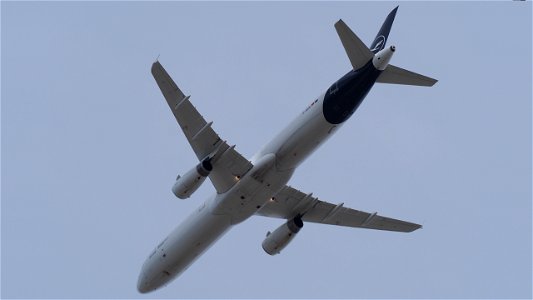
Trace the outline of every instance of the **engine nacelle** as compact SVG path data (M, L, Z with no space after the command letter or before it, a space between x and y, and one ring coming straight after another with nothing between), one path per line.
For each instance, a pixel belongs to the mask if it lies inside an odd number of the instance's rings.
M262 244L264 251L270 255L279 254L293 239L303 226L303 222L299 216L295 218L288 221L284 224L279 227L272 233L268 232L266 237Z
M186 199L190 197L200 186L205 180L208 175L213 168L209 159L206 159L201 162L194 168L189 171L182 176L178 176L172 188L172 192L173 192L175 196L181 199Z

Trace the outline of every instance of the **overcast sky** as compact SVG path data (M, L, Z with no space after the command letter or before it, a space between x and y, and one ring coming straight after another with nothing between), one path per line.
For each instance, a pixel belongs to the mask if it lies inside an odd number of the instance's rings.
M1 243L1 298L356 298L530 298L532 294L532 125L531 2L283 2L266 3L112 2L77 3L73 2L34 3L1 1L1 132L2 136ZM161 290L144 296L137 293L136 282L142 263L154 247L214 190L209 181L186 202L173 197L170 189L177 174L186 172L197 162L150 73L150 65L160 54L160 61L218 133L248 158L351 67L332 24L341 18L369 45L387 15L397 4L401 4L388 41L398 47L391 63L439 79L433 88L377 84L345 126L298 169L289 184L329 202L424 224L424 229L407 234L308 224L282 253L271 258L260 247L266 232L283 224L283 220L253 217L232 229L181 276Z

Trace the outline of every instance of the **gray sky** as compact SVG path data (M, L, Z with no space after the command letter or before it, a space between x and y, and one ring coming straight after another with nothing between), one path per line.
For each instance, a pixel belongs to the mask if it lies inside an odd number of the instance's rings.
M214 121L214 129L248 158L351 67L332 24L341 18L368 44L397 2L349 2L199 3L179 2L147 3L1 2L2 82L1 298L204 298L219 297L278 298L511 298L532 296L532 178L531 117L532 111L531 2L483 2L402 2L388 41L398 47L391 63L441 80L432 88L425 88L377 84L351 120L297 171L290 184L325 200L423 224L425 228L410 234L393 233L308 224L282 254L271 258L260 247L266 232L279 226L283 220L253 217L229 232L177 280L154 294L138 295L135 285L141 265L154 246L214 190L208 182L188 201L177 200L170 191L174 178L194 166L196 158L179 129L149 71L156 56L207 119Z

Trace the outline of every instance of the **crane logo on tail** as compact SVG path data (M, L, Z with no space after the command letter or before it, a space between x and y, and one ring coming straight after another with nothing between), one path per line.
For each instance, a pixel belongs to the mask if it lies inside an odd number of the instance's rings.
M384 48L386 39L383 35L377 36L374 42L375 46L371 49L370 50L375 53L378 52Z

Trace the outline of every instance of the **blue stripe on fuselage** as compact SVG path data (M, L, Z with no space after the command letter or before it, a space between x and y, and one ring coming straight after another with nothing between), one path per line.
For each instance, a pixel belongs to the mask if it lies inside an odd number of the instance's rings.
M355 111L359 106L374 84L381 72L373 66L372 60L371 60L361 68L357 70L352 70L346 74L331 86L327 91L324 97L323 106L323 114L328 123L335 124L339 124L347 120Z

